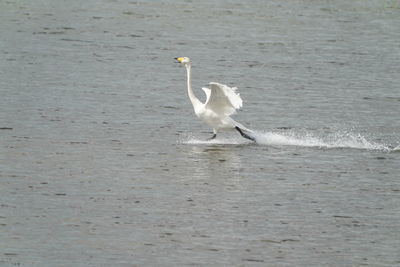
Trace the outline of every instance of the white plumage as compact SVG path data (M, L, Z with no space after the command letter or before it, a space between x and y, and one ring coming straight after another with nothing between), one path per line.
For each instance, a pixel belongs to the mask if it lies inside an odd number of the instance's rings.
M256 141L253 136L248 134L253 132L229 117L234 114L236 110L241 108L243 102L240 96L237 92L237 88L214 82L209 83L210 88L202 88L205 93L207 98L205 103L202 103L194 94L191 85L191 68L190 59L187 57L180 57L175 59L186 67L187 71L187 80L188 94L194 108L195 114L213 129L214 136L211 139L215 138L218 131L226 129L236 129L244 137L253 141Z
M243 100L240 98L240 94L236 93L237 89L236 87L229 87L225 85L218 83L212 82L209 84L211 89L203 88L204 92L205 91L211 92L207 95L207 99L205 103L206 108L208 108L219 114L229 116L236 113L236 109L241 109Z

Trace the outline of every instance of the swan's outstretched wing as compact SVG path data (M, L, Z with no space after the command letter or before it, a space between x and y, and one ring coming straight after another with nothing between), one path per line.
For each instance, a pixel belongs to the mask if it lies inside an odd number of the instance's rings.
M236 110L242 108L242 100L239 95L240 94L236 93L237 88L232 86L232 88L222 84L212 82L209 84L211 89L206 88L203 89L208 97L205 104L205 108L213 110L215 113L228 116L234 114ZM204 89L209 89L205 91Z
M204 87L201 89L205 92L206 96L206 103L210 97L211 91L211 89Z

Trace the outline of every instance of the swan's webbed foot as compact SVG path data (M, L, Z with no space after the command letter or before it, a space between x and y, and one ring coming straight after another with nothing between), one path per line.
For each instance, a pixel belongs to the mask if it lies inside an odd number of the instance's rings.
M235 128L242 136L243 137L252 141L256 142L256 139L253 137L243 132L242 128L241 130L237 125Z
M216 134L214 133L212 137L211 137L206 140L212 140L216 138Z

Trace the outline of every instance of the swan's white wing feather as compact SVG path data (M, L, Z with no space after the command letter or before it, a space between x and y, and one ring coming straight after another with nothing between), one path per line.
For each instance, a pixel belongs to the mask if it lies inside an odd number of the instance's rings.
M213 82L209 84L211 93L207 98L205 105L206 108L214 111L215 113L228 116L234 114L236 110L242 108L242 100L239 95L240 94L236 93L237 87L231 87L221 84Z
M211 94L211 89L204 87L201 89L205 92L206 96L206 100L205 102L206 104L209 99Z

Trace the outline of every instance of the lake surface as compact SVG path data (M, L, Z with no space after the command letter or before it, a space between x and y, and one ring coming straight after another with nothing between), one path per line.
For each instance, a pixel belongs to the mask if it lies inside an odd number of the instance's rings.
M400 265L400 87L400 2L387 0L371 1L110 1L18 1L0 1L0 136L1 140L0 197L0 266L396 266ZM212 131L196 118L186 92L186 71L172 59L178 56L191 56L194 87L199 98L205 98L200 88L212 81L237 86L244 101L244 108L233 118L257 132L257 143L250 142L235 132L220 133L214 141L206 141Z

